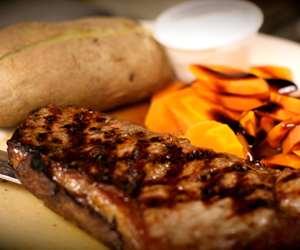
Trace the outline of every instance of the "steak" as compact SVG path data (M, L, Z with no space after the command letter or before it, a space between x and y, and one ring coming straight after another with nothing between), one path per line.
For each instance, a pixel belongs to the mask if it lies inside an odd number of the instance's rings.
M300 249L300 172L292 169L269 169L257 162L248 162L231 155L218 153L192 146L188 140L170 135L151 132L139 126L117 120L98 112L82 108L48 106L33 113L22 123L8 142L8 151L10 163L16 171L19 178L26 188L45 203L51 209L76 224L112 249L137 250L173 250L296 249Z

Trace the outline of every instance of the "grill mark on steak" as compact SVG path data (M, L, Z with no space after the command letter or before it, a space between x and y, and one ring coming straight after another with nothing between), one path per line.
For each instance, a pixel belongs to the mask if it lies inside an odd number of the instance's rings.
M232 156L194 147L185 139L153 133L137 126L115 120L107 116L91 110L73 107L63 108L49 106L33 113L22 123L8 143L9 159L24 185L56 211L69 218L68 214L73 212L66 209L62 211L54 204L57 191L48 194L47 198L40 196L39 177L32 182L28 181L28 175L21 174L27 171L43 177L63 191L81 206L104 218L98 221L107 232L116 231L122 239L122 245L105 240L112 248L162 250L173 249L177 250L198 249L218 250L223 249L273 249L300 245L300 238L295 236L300 233L300 224L290 225L294 218L300 218L300 172L287 169L283 171L267 169L261 164L247 162ZM90 217L86 214L80 218L75 219L84 229L90 232ZM103 241L106 237L93 230L92 234ZM228 230L221 227L231 228L236 234L228 236ZM193 214L194 206L198 207L197 213ZM209 222L205 221L207 216L212 218ZM177 236L176 225L181 234ZM166 216L159 217L166 211ZM197 222L196 228L191 225ZM203 219L201 214L207 214ZM201 233L195 233L202 228ZM258 244L258 239L264 240ZM215 228L211 235L211 228Z
M290 174L285 176L286 177L281 178L280 181L284 183L284 182L288 182L299 178L300 176L300 172L291 172Z

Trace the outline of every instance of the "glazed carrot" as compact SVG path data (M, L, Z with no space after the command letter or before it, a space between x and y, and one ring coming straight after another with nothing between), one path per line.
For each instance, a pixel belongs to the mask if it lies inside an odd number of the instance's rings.
M287 95L298 88L291 80L292 76L290 70L284 67L270 66L253 67L249 73L226 66L215 66L192 65L191 70L199 79L189 86L185 86L180 82L175 82L153 96L149 112L146 119L146 126L155 131L171 133L178 135L185 135L194 145L205 148L209 148L219 152L231 153L240 157L255 156L262 160L268 166L285 166L300 169L300 99ZM239 126L244 129L249 137L242 134L235 134L228 125ZM247 140L252 143L250 148Z
M243 74L246 72L242 70L231 66L225 65L227 66L221 65L208 65L210 66L206 66L209 67L209 68L223 73L232 74Z
M192 84L192 88L196 91L198 95L210 101L223 106L227 108L235 111L239 111L241 112L253 109L258 107L264 105L264 101L262 101L256 98L238 96L230 95L225 95L212 91L205 86L202 82L199 81Z
M248 134L252 136L256 136L258 129L258 124L256 116L254 111L248 111L243 114L239 122L240 122L240 125L245 129Z
M252 159L252 156L250 147L246 139L241 133L238 133L236 134L237 138L241 144L243 148L243 155L250 160Z
M270 100L273 102L278 104L288 111L293 112L297 114L300 114L300 99L294 97L282 95L274 92L272 92L271 95Z
M145 120L145 126L150 130L157 132L165 133L169 133L177 135L181 134L182 132L173 117L169 110L166 108L166 104L165 100L160 100L151 103L147 114Z
M262 78L276 78L290 80L290 82L293 78L293 75L291 71L288 67L271 65L266 65L262 66L258 66L252 67L250 68L250 72Z
M222 152L229 153L235 155L239 157L245 158L245 155L243 145L239 141L237 137L234 133L229 127L228 125L219 122L213 121L202 121L190 127L187 131L185 135L191 142L194 145L199 147L211 149L217 152Z
M300 168L300 157L296 156L298 155L290 154L279 154L263 159L262 162L263 163L268 166L272 167L273 166L280 166L289 167L293 168L298 169Z
M152 97L152 100L162 97L170 93L172 93L185 87L187 85L185 84L180 81L174 81L164 88L155 93Z
M184 133L187 129L187 128L200 121L205 120L214 119L214 114L217 112L231 119L239 120L239 114L235 112L224 109L219 105L216 105L196 95L195 91L189 87L180 89L180 83L172 86L171 88L152 99L150 107L145 120L146 127L153 131L166 133L170 133L178 135Z
M282 108L280 108L275 111L270 113L269 112L270 117L271 117L277 120L282 121L286 120L291 119L296 116L299 115L293 112L291 112ZM266 115L268 115L267 113Z
M259 78L254 75L245 72L230 74L218 71L202 65L191 65L190 70L197 78L199 80L205 83L207 87L215 91L223 93L228 93L240 95L256 95L260 97L265 97L269 96L269 87L267 83L264 79Z
M207 113L193 112L193 110L190 110L183 106L182 103L177 100L174 99L167 103L167 107L170 112L178 125L179 125L180 129L183 133L191 126L192 126L200 121L207 120L211 118L205 114Z
M170 100L177 99L179 96L186 95L193 93L189 87L185 89L179 90L163 95L152 100L147 114L145 120L145 126L149 129L156 132L169 133L176 134L174 135L179 135L183 133L174 116L167 107L168 103L170 103Z
M296 125L300 124L300 117L298 116L294 118L280 123L273 127L268 134L266 139L270 145L270 146L274 148L279 147L282 141L287 135Z
M236 112L226 109L221 106L195 95L190 95L192 96L186 96L181 98L180 101L186 109L193 113L201 113L208 119L214 120L218 120L219 116L223 116L221 117L229 120L238 121L240 118L240 113Z
M293 154L294 154L300 157L300 144L298 145L296 145L293 150Z
M289 153L293 151L296 145L300 143L300 125L297 125L293 128L292 128L287 136L284 140L282 144L282 152L285 154Z
M271 129L275 126L275 122L273 118L267 116L263 116L262 118L261 116L260 123L260 127L267 133L269 133Z
M297 114L284 109L278 104L270 102L265 105L264 105L252 110L259 116L262 117L269 117L273 119L278 121L282 121L286 120L291 119L296 116L297 116Z

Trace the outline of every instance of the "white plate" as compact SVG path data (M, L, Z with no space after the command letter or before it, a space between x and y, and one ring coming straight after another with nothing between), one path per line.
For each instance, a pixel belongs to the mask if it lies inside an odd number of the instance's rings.
M85 233L63 219L45 207L42 203L21 187L8 183L0 182L0 249L30 249L34 250L47 249L99 249L97 250L105 249L101 244ZM252 45L251 64L275 64L287 66L291 68L295 76L296 82L300 83L300 46L296 43L266 35L259 34L255 38ZM0 130L0 148L3 150L7 149L5 143L7 138L11 135L11 131L7 130Z

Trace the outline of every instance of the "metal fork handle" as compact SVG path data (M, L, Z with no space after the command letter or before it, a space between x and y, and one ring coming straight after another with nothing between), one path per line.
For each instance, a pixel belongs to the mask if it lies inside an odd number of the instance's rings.
M1 179L12 182L17 184L21 184L21 183L18 179L16 175L15 170L9 165L7 152L0 150L0 179Z

